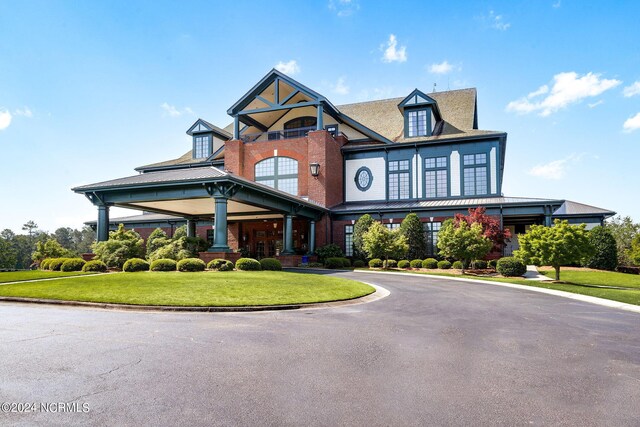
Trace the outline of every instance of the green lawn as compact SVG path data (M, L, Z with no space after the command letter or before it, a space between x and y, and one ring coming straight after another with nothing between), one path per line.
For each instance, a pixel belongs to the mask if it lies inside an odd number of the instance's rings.
M640 275L634 274L629 274L606 271L569 270L560 269L560 277L561 281L576 284L587 285L610 286L622 287L640 289ZM551 278L555 278L554 270L540 268L539 271L546 276Z
M93 273L73 272L47 271L38 270L31 270L27 271L0 272L0 283L14 282L21 281L31 280L52 278L74 276L87 274L91 274Z
M356 281L322 275L264 271L260 272L203 272L195 273L161 272L117 273L69 280L65 279L0 286L0 296L14 296L18 297L144 305L191 306L260 306L322 302L352 299L372 293L376 290L368 285Z

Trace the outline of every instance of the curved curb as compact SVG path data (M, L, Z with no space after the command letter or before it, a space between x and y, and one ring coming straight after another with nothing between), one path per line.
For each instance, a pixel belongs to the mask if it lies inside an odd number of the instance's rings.
M246 312L291 310L332 308L363 304L373 302L384 298L390 294L388 290L372 283L362 282L374 288L375 292L361 297L345 300L316 303L287 304L283 305L259 306L223 306L219 307L213 306L164 306L142 305L90 302L14 297L0 297L0 302L9 302L31 304L53 305L62 306L134 311L161 312Z
M480 284L487 284L534 292L543 293L556 296L580 301L611 308L619 309L640 314L640 306L602 298L579 294L558 290L515 284L513 283L499 282L488 280L480 280L437 275L405 273L399 272L368 271L358 270L360 272L375 274L400 275L416 277L424 277L437 279L459 281Z

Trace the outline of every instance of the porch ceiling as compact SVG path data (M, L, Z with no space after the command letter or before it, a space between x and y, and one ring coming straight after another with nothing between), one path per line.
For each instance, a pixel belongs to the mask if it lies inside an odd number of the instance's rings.
M214 201L210 198L195 198L191 199L171 200L132 203L120 206L125 207L142 209L147 211L170 212L187 216L202 217L213 216L214 208ZM253 214L250 216L258 216L274 213L269 210L233 200L229 200L227 206L228 216L239 216Z

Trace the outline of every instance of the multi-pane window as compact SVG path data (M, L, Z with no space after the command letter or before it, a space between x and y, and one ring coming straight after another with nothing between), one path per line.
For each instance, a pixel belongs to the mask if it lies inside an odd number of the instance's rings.
M286 157L270 157L255 164L255 181L268 186L294 195L298 195L298 162L294 159Z
M447 157L425 158L425 190L426 188L425 197L430 198L443 197L447 197L448 193L448 180Z
M353 256L353 236L354 226L352 225L345 225L344 244L345 242L345 255L348 256Z
M428 136L427 129L427 110L419 110L417 111L411 111L407 113L407 117L408 121L407 125L409 137L424 136Z
M399 161L389 161L388 166L389 199L393 200L402 199L408 199L410 196L410 183L409 160L403 160Z
M487 155L484 152L479 154L471 154L463 156L463 179L464 195L483 195L488 193Z
M204 136L194 136L194 158L198 159L207 157L211 154L210 149L210 138L209 134Z
M399 229L401 225L400 223L387 223L383 224L386 228L392 231L395 230Z
M428 255L437 255L438 251L437 245L438 233L441 227L441 222L431 222L427 223L424 223L425 238L426 242L427 252Z

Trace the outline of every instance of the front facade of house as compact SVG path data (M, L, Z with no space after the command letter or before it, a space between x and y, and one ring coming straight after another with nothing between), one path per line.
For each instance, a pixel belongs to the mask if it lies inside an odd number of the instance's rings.
M222 129L200 118L186 131L192 138L192 149L179 158L137 168L139 175L73 188L98 207L97 240L106 240L109 231L121 222L146 237L158 226L171 234L176 227L187 223L188 234L210 240L210 252L201 254L202 258L224 257L233 258L239 250L258 258L280 255L285 264L295 265L302 255L312 253L316 247L331 243L338 244L351 256L353 224L362 214L368 213L390 228L396 228L409 212L417 213L423 222L430 252L434 253L438 230L443 221L457 213L466 213L469 208L484 207L515 234L525 232L531 224L551 224L554 218L568 219L574 223L587 223L591 228L615 212L565 200L507 197L502 194L502 178L505 165L506 133L478 129L476 90L467 89L427 94L416 89L405 97L335 106L325 97L274 69L227 110L234 122ZM141 215L109 220L109 209L113 205L144 211ZM517 237L504 248L506 254L517 248Z

